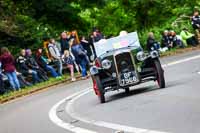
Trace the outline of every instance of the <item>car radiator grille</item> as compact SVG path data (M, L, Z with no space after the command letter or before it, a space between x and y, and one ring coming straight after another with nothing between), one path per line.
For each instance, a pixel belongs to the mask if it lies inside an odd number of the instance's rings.
M115 56L116 66L117 64L117 69L119 74L128 72L133 71L135 70L133 62L131 56L129 52L125 52L120 54L119 54Z

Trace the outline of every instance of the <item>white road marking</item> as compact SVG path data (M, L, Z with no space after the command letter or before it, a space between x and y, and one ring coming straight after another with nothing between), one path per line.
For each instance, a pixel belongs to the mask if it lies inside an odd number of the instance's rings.
M107 122L94 120L87 118L85 118L76 113L75 112L72 106L74 102L83 96L91 92L92 90L88 91L87 91L74 97L74 98L70 100L66 106L66 110L67 112L71 117L83 122L86 123L100 127L102 127L116 130L128 132L133 133L166 133L168 132L164 132L152 130L140 128L132 127L124 125L118 124Z
M62 104L66 102L66 100L70 100L71 99L75 96L82 93L82 92L86 92L89 90L87 89L82 91L81 91L70 96L69 96L66 98L62 100L52 107L50 111L49 112L49 117L51 121L60 127L61 127L69 131L76 133L97 133L97 132L89 130L83 128L77 127L69 123L67 123L62 120L58 117L56 111L57 113L57 108Z
M198 56L193 56L188 58L182 59L177 61L171 62L167 64L161 65L164 67L172 66L178 64L186 62L200 58L200 55L196 55Z
M123 125L117 124L101 121L90 120L87 118L80 117L79 115L74 112L72 106L75 101L76 100L83 96L92 91L92 90L87 89L82 91L81 91L70 96L62 100L52 107L50 111L49 112L49 117L52 122L61 127L75 133L97 133L97 132L82 128L74 126L74 125L65 122L60 119L59 118L56 113L58 107L65 102L67 101L65 100L70 100L66 107L67 112L74 118L83 122L98 126L102 127L109 128L117 130L120 130L133 133L167 133L165 132L157 131L145 129L132 127L127 126ZM178 64L186 62L200 58L200 55L196 55L198 56L195 56L183 59L166 64L162 65L164 67L172 66ZM200 72L197 73L200 74Z

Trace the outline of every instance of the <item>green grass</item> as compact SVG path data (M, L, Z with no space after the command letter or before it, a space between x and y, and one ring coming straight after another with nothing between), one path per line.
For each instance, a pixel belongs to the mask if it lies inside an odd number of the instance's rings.
M0 103L4 103L5 102L16 98L19 97L30 94L35 92L49 87L55 85L66 82L66 81L70 81L70 77L69 74L65 74L62 78L62 79L51 78L50 77L48 81L42 82L29 87L26 87L18 91L11 91L6 93L2 95L0 95ZM75 74L76 76L80 76L76 73Z

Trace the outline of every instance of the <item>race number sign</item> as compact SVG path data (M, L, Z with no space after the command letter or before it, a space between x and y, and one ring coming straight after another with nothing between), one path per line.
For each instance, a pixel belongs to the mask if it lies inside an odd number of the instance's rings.
M98 57L108 51L121 48L125 47L132 46L140 47L139 39L137 33L138 32L133 32L131 33L126 34L128 35L114 37L109 39L103 39L98 42L94 43L94 45L97 56Z

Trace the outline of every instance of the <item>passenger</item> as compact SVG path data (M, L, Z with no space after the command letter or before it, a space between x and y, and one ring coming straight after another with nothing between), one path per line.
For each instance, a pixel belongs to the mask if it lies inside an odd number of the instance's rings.
M64 63L64 65L66 65L68 69L69 67L71 77L71 81L76 81L76 79L74 75L74 69L75 61L71 55L70 54L68 50L65 50L63 56L62 55L62 59Z
M0 61L2 65L2 69L3 69L5 73L8 78L9 82L11 86L14 91L19 90L20 90L20 85L19 81L17 77L16 71L14 58L13 57L9 51L6 47L2 47L1 50L1 52Z
M36 53L36 60L40 67L47 71L50 71L51 75L55 78L59 78L58 79L60 78L56 71L52 66L48 65L48 64L50 61L43 56L42 53L43 50L40 48L39 48Z
M31 75L32 77L32 82L33 84L38 83L43 81L38 77L38 73L34 70L29 68L27 64L27 60L25 56L26 56L26 52L25 49L22 49L20 53L20 54L16 60L16 61L18 68L19 72L20 72L25 76Z
M50 42L48 46L49 51L53 59L53 61L56 65L58 70L58 75L61 76L62 76L62 62L61 55L58 48L56 47L55 40L54 39L50 39Z

